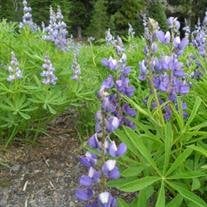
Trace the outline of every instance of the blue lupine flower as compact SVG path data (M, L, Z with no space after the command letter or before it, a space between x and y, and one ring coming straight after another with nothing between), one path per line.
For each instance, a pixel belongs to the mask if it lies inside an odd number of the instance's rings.
M115 116L110 116L106 122L106 128L108 132L112 132L116 130L120 125L120 120Z
M105 176L109 179L118 179L120 177L120 173L118 167L116 165L116 160L107 160L102 167L102 171Z
M166 44L170 43L171 37L170 33L168 30L165 34L164 32L160 30L161 31L157 31L156 34L157 39L162 43Z
M126 145L123 143L122 143L117 147L115 142L113 140L109 145L109 152L110 156L115 157L119 157L123 155L123 153L124 155L127 149Z
M95 166L95 165L97 161L97 157L96 155L89 152L86 152L85 156L81 156L80 159L80 163L88 168Z
M91 186L97 183L97 181L98 183L101 176L101 173L97 171L92 167L90 167L89 170L88 175L82 175L80 178L80 185L85 186Z
M118 65L118 61L117 60L112 58L111 56L109 59L104 58L102 61L102 64L107 67L111 70L115 70L116 69Z
M94 194L92 190L93 189L87 188L79 188L75 191L77 192L75 193L77 198L81 201L86 201L90 200L93 196Z

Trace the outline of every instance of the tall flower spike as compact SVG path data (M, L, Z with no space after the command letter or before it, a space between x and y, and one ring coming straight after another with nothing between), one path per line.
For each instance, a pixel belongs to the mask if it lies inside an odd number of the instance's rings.
M134 38L135 34L135 33L134 29L130 23L128 23L128 27L129 25L128 30L128 35L130 38Z
M14 52L11 52L11 58L10 65L8 67L9 77L8 75L7 81L11 82L15 80L20 79L23 77L22 74L22 72L20 68L19 67L19 63Z
M27 0L23 0L23 12L22 23L21 21L19 25L20 29L24 27L24 26L28 26L32 31L36 31L38 29L37 25L33 22L32 17L32 13L31 15L32 10L31 7L28 6Z
M74 80L78 80L80 78L81 70L80 66L78 62L77 55L75 52L74 55L73 62L71 67L72 71L72 79Z
M79 186L76 192L76 196L78 199L86 202L85 207L116 207L117 205L116 200L108 191L106 184L108 180L119 179L120 174L116 159L126 153L127 147L123 142L117 146L115 142L109 137L113 132L122 125L132 126L131 121L126 117L131 116L135 116L135 111L127 105L124 105L124 101L121 97L121 93L129 96L133 94L133 87L129 85L129 81L128 77L130 69L126 64L127 56L122 52L124 51L119 49L119 53L117 53L118 60L111 57L102 61L103 65L117 74L115 75L110 75L103 81L97 96L101 102L100 109L96 114L95 119L95 133L89 139L87 143L89 148L93 149L93 153L87 152L85 156L81 156L81 164L87 168L88 172L89 173L82 175L79 181ZM119 37L114 41L113 39L114 48L117 49L118 47L124 49L124 45ZM110 41L114 38L110 37Z
M186 75L183 68L183 64L179 60L179 56L183 53L189 42L188 38L187 36L182 39L180 38L179 33L180 24L177 18L171 17L168 20L170 31L165 32L161 31L158 25L154 21L150 19L148 24L148 28L144 29L147 31L146 35L147 35L146 39L145 56L146 56L144 60L140 61L139 66L139 79L142 81L147 80L149 84L150 89L154 96L154 103L152 103L152 108L156 108L164 102L169 102L173 103L177 106L177 96L183 96L189 92L189 85L186 80ZM153 48L157 43L157 39L160 43L169 45L171 49L169 55L159 56L158 52ZM171 108L167 103L160 112L161 121L163 122L163 112L165 118L168 119L172 116Z
M42 83L46 84L47 85L55 85L57 80L57 78L54 73L55 69L52 64L48 56L45 56L43 66L42 64L43 70L44 71L40 74L43 78Z
M65 51L68 49L68 45L67 34L68 34L67 30L67 26L63 20L63 16L60 7L57 8L57 12L54 11L52 7L50 7L50 17L49 24L45 29L45 34L43 35L43 39L51 41L60 49L64 51Z
M107 44L108 45L113 44L114 38L110 31L110 28L106 31L105 36L105 40Z

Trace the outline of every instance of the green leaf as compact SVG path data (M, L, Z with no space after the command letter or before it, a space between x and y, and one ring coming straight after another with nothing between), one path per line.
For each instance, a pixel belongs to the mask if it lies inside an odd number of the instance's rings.
M178 192L179 192L180 195L186 199L192 202L198 206L199 207L206 207L207 205L207 203L201 198L192 192L185 188L177 184L170 182L167 183Z
M164 182L162 182L161 185L157 200L155 207L165 207L165 191Z
M183 202L183 197L182 196L178 194L178 195L169 202L166 206L167 207L180 207Z
M148 200L154 192L154 190L153 186L149 186L139 192L139 194L137 198L133 204L132 206L130 204L130 207L143 207L148 207Z
M207 149L202 148L204 147L192 145L187 148L190 148L200 153L206 157L207 157Z
M186 123L186 126L189 126L197 114L197 113L202 101L200 97L198 96L195 101L194 106L190 115Z
M189 171L185 172L182 172L176 173L173 175L167 178L168 179L192 179L194 178L206 176L206 173L205 173L201 171Z
M169 164L169 161L171 152L171 148L173 141L173 132L172 128L171 123L168 122L165 127L165 136L163 142L164 140L165 146L165 158L164 165L163 170L164 168L164 174L165 172L165 171L167 168Z
M123 129L119 130L118 129L115 133L116 137L117 135L119 139L127 145L127 149L131 151L133 154L137 155L137 150L136 148L130 140L129 140L127 135Z
M123 170L121 174L122 174L123 177L131 177L139 175L144 169L144 167L142 166L129 166L124 170Z
M119 198L118 201L118 207L128 207L129 206L124 200Z
M189 148L188 148L184 150L183 153L180 154L171 166L169 170L167 171L166 176L170 174L177 169L180 165L184 163L187 158L189 157L193 150Z
M31 118L31 116L25 113L21 112L19 112L20 116L23 118L27 120Z
M125 192L136 192L141 190L151 185L155 182L161 179L159 177L151 176L147 176L143 178L138 178L136 177L130 180L124 178L117 180L109 181L108 185L110 186L108 187L116 187L116 188Z
M151 157L151 155L147 148L145 146L141 138L139 138L138 134L131 129L129 128L124 128L125 131L128 136L129 139L133 144L139 151L145 159L158 174L161 174L157 167L155 162L154 161Z
M193 180L191 189L192 191L197 190L201 187L201 184L198 178L194 178Z

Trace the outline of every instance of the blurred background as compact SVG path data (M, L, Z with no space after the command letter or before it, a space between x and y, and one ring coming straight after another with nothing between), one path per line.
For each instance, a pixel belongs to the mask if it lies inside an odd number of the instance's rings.
M112 32L116 32L116 34L123 35L127 33L128 29L128 23L130 23L136 31L136 35L141 35L143 31L142 22L142 15L146 14L155 19L160 23L162 29L166 29L166 18L170 16L176 16L181 21L181 25L184 25L185 18L189 25L195 25L199 18L203 19L207 6L207 0L28 0L28 3L32 8L33 21L40 25L42 21L47 25L49 18L49 8L51 4L54 8L60 5L64 15L64 19L68 26L69 33L77 37L81 38L85 36L93 36L97 38L103 37L106 29L110 27ZM13 21L20 22L22 17L22 0L0 0L0 19L6 19L9 21Z

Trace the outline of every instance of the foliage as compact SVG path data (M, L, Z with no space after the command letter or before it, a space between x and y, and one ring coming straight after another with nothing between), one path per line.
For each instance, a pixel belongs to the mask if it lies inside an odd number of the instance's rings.
M100 0L96 1L92 15L92 16L88 30L88 34L90 34L94 36L97 39L103 38L106 30L107 30L109 18L107 12L106 1L104 0Z
M50 120L59 115L64 111L71 106L80 107L92 101L91 106L96 104L93 97L96 90L97 81L99 81L105 75L102 73L93 73L97 70L95 67L95 63L92 58L92 50L86 46L81 49L79 58L82 73L79 81L72 80L72 69L70 69L72 64L73 53L72 49L67 52L62 52L54 47L53 45L41 39L42 33L33 33L27 28L23 29L21 33L17 33L17 24L9 24L4 21L0 25L1 32L0 35L0 40L2 44L0 45L1 69L0 91L1 96L0 107L0 111L2 115L0 119L0 129L1 141L7 144L11 142L14 137L25 137L35 133L38 134L42 132L42 129L45 129L46 125ZM40 76L43 70L42 66L45 55L49 57L55 69L54 73L57 77L57 81L56 85L44 85L42 82L44 78ZM12 51L15 53L19 62L19 67L22 71L23 75L22 79L16 80L12 82L7 82L8 72L8 67ZM92 71L87 69L86 64L91 66Z

